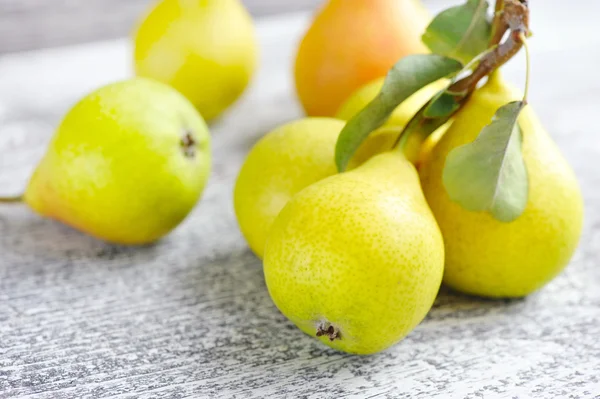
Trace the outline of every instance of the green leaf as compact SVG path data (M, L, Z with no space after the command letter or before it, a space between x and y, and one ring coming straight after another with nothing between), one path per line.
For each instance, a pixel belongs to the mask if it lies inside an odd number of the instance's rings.
M510 222L518 218L525 209L528 197L528 176L521 150L522 135L517 122L518 116L526 104L522 101L516 101L499 108L490 124L483 128L476 140L471 143L456 148L448 154L443 174L443 183L451 199L470 211L488 211L499 221Z
M417 114L409 124L408 128L402 134L412 132L415 126L423 125L427 119L443 119L438 121L440 126L447 122L454 113L459 110L462 104L470 93L467 90L463 91L456 91L452 89L453 85L460 79L486 56L490 52L494 50L495 46L479 54L469 61L459 72L454 74L446 88L438 92ZM428 131L420 129L421 136L425 138ZM435 124L430 126L437 126Z
M383 125L398 105L420 89L440 79L453 74L462 69L461 63L456 60L443 56L432 54L422 54L418 55L412 55L402 58L388 73L381 91L376 98L346 124L337 141L335 157L336 164L340 172L345 170L349 161L361 144L368 136L372 132Z
M457 99L455 95L445 91L442 91L437 95L424 111L423 116L427 118L439 118L451 115L455 112L460 108L460 103Z
M487 49L491 38L491 24L487 16L487 12L489 5L486 0L467 0L466 4L450 8L438 14L430 24L422 37L423 42L429 47L432 52L457 59L466 64L473 58Z

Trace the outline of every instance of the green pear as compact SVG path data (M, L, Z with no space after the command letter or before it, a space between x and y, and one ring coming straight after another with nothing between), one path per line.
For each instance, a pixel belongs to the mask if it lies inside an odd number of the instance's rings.
M579 186L572 170L534 113L530 105L526 106L518 120L523 139L522 146L523 157L528 171L529 195L525 211L518 219L509 223L500 222L486 212L470 212L451 200L444 187L442 178L445 162L450 151L457 147L474 141L484 126L490 123L496 111L508 102L522 99L522 94L510 87L497 73L490 78L487 84L475 92L464 107L458 113L449 129L435 146L421 166L420 171L424 193L442 231L445 240L446 258L444 282L455 289L471 294L493 297L523 297L542 287L563 270L568 263L579 242L583 220L583 202Z
M170 0L162 0L154 6L139 25L135 34L134 62L137 75L155 79L171 85L185 95L197 108L207 121L215 119L234 103L245 90L256 69L258 50L256 34L253 22L240 0L194 0L190 1Z
M250 247L258 257L262 258L269 231L275 219L281 210L294 195L312 184L337 173L334 157L336 143L340 133L345 125L343 121L331 118L315 117L300 119L283 125L266 134L251 150L244 163L237 178L234 193L234 207L239 226ZM361 146L351 161L349 167L353 168L363 163L373 155L391 149L398 134L398 129L388 129L376 130Z
M415 167L398 151L375 155L363 165L351 171L333 176L309 186L293 197L276 219L268 237L264 257L264 272L269 293L279 310L306 333L339 350L357 354L368 354L384 350L402 339L423 320L433 303L442 280L444 259L444 247L441 233L423 195Z
M24 196L25 202L41 215L58 220L100 239L121 244L142 244L155 241L172 230L188 215L199 199L206 183L211 163L209 133L205 122L190 102L174 89L161 83L141 78L137 78L108 85L93 92L77 103L67 114L58 128L45 155L33 174Z

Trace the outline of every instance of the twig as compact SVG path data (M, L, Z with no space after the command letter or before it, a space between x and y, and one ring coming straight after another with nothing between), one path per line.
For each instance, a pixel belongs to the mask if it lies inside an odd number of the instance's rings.
M476 87L478 83L481 79L502 66L516 54L522 47L523 43L520 37L522 34L527 36L529 32L529 10L526 1L518 0L497 0L496 7L498 10L498 4L502 5L500 13L496 15L495 23L498 27L496 33L503 31L499 39L500 40L508 30L512 31L505 42L500 44L483 58L472 74L458 81L451 86L447 91L454 92L472 92ZM491 41L496 40L494 36Z

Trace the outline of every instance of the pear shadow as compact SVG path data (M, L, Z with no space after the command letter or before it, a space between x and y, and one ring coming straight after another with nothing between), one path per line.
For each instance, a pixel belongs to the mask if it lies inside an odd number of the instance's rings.
M494 298L468 294L463 293L443 284L441 287L433 307L434 309L440 307L447 306L451 306L455 304L479 304L493 307L514 305L519 304L525 301L526 297L512 298Z
M440 342L440 335L445 337L444 345L460 344L473 337L465 337L465 329L470 329L480 339L486 339L488 335L478 333L483 329L477 327L479 317L493 314L495 310L516 307L524 300L495 300L471 297L454 292L444 286L429 317L403 340L384 351L366 356L343 353L330 348L302 332L277 309L270 298L264 279L261 262L249 249L219 254L208 262L188 269L177 290L193 293L195 305L189 318L191 331L203 328L201 338L211 340L210 351L192 346L186 349L189 355L204 359L210 364L240 364L237 369L224 368L224 373L232 373L245 380L247 390L257 388L271 380L282 387L278 394L285 395L285 382L307 381L307 390L339 375L361 378L367 373L373 375L392 367L404 372L420 368L442 368L447 366L437 364L432 346ZM327 393L343 393L347 391L339 379L327 386ZM435 323L449 318L448 323Z
M267 373L277 372L277 365L300 362L304 368L315 367L329 360L340 360L352 356L329 348L301 331L277 309L270 297L265 283L261 260L256 257L249 249L245 248L234 252L218 254L207 262L187 268L185 274L178 277L178 290L190 295L189 300L194 304L187 319L190 323L189 329L196 331L203 327L203 339L211 340L213 349L208 354L198 348L197 356L220 362L241 362L254 372Z
M46 268L66 262L75 262L92 266L95 261L110 261L135 257L140 261L148 261L152 259L161 245L161 241L151 244L140 246L128 246L109 243L85 234L57 221L41 217L33 213L28 209L23 207L10 213L0 211L0 246L4 259L18 264L21 269L29 268L33 269Z
M192 309L191 329L203 328L203 338L212 340L214 347L209 357L216 362L227 362L244 364L244 370L233 371L238 374L251 373L258 373L265 378L271 376L278 381L304 379L308 381L317 381L345 372L360 377L365 369L385 369L406 362L406 368L422 367L423 363L435 364L426 348L439 341L440 334L447 334L451 343L464 341L465 329L483 339L487 338L486 334L478 334L480 322L490 323L486 316L494 316L499 312L518 312L525 301L521 299L493 299L468 296L443 287L428 317L418 327L399 343L384 351L366 356L343 353L330 348L299 330L294 324L281 314L271 300L265 283L261 262L249 249L245 248L237 251L219 254L205 263L188 268L177 290L191 293L197 306ZM207 357L206 352L189 348L196 356ZM333 390L344 392L343 386L332 386ZM207 307L214 312L207 313Z
M519 312L526 302L526 298L491 298L465 294L455 290L445 285L442 285L434 304L423 322L434 321L438 321L446 319L471 319L499 312Z

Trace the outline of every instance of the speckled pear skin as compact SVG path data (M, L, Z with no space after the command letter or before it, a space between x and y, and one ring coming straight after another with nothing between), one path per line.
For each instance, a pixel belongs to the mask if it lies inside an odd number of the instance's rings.
M259 258L263 257L265 244L271 227L279 213L294 195L314 183L337 173L334 157L336 143L340 133L345 126L345 122L334 118L318 117L311 117L297 120L283 125L268 133L255 144L247 156L237 178L234 190L234 207L239 227L250 247ZM390 128L377 130L361 145L348 165L349 169L356 168L374 155L391 149L399 132Z
M341 351L357 354L370 354L384 350L402 339L421 322L434 302L443 274L444 252L442 236L422 193L415 167L400 152L388 152L374 157L353 171L330 177L303 190L292 199L277 218L267 241L264 262L264 272L269 292L277 307L304 332Z
M277 215L294 195L306 187L337 172L334 160L334 148L339 134L345 125L343 121L331 118L304 118L283 125L268 133L255 144L247 156L236 181L234 192L234 207L239 226L250 247L258 257L262 258L268 233Z
M420 172L424 192L443 234L446 248L446 262L444 282L455 289L474 295L494 297L523 297L541 288L563 270L571 258L579 242L583 220L583 201L578 183L572 170L534 113L531 104L525 107L518 120L523 136L522 150L528 172L529 196L525 211L518 219L510 223L504 223L483 212L470 212L450 200L441 180L447 154L456 147L473 141L485 125L489 124L497 109L508 102L522 99L522 94L507 84L497 73L482 88L475 92L464 108L460 110L451 126L421 165Z

